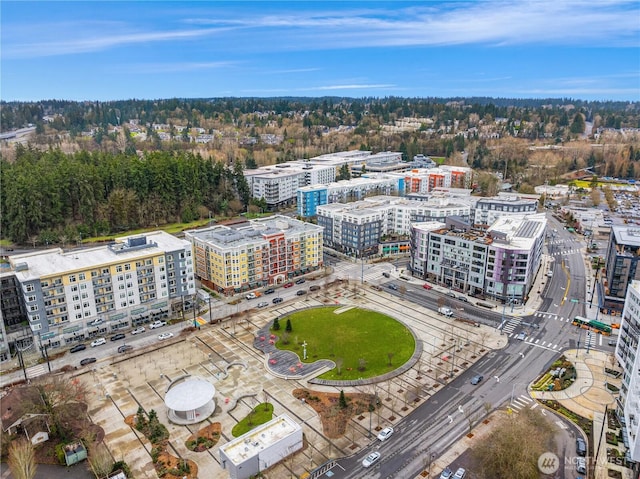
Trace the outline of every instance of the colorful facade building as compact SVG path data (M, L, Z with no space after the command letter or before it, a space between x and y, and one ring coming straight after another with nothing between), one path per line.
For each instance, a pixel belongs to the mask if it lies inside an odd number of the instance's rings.
M185 232L185 238L192 243L196 264L196 274L206 287L225 294L232 294L269 285L280 284L295 276L319 269L323 264L323 232L321 227L284 216L276 215L270 217L253 220L234 225L217 225L207 228Z

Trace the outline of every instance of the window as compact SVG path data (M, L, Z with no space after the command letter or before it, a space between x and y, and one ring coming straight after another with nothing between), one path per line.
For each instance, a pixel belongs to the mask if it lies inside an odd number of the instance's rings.
M29 292L33 292L35 289L33 284L27 284L26 287L26 291Z
M71 282L76 282L76 276L74 275L69 275L68 279L70 283Z
M117 265L116 268L116 272L120 273L121 271L122 273L122 265Z
M36 301L36 296L34 295L30 295L32 296L28 296L27 301L30 302Z
M85 280L86 276L85 273L79 273L78 275L78 279L81 281Z
M125 263L125 270L127 271L131 270L131 264L127 263L126 265Z

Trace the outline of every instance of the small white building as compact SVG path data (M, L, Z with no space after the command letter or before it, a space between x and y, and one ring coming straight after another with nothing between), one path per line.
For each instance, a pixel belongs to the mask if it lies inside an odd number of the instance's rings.
M301 426L287 415L284 414L251 430L243 435L219 447L221 464L223 468L228 470L230 479L247 479L281 461L303 447L303 434Z

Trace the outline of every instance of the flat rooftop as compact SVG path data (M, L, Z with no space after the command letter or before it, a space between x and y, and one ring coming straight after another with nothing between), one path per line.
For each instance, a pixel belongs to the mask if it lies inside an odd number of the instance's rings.
M191 247L189 242L162 231L155 231L139 235L133 235L117 238L113 244L83 249L75 249L66 252L58 248L10 256L10 263L17 277L22 281L68 273L76 271L82 271L108 264L131 262L137 259L185 249L190 251ZM137 245L135 240L142 237L146 238L146 243ZM127 246L129 239L133 241L131 247Z
M234 464L239 464L243 462L247 459L255 456L261 451L276 443L286 437L301 429L300 425L294 422L288 415L284 414L272 420L255 428L241 436L221 446L220 449Z

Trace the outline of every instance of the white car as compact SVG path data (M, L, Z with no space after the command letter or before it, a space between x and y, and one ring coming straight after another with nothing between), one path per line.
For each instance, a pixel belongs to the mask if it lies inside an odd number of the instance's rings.
M174 336L173 333L169 332L167 332L160 334L158 337L159 340L163 340L168 339Z
M393 434L394 430L392 427L385 427L377 436L377 437L380 441L384 441L390 437Z
M247 300L255 299L257 297L255 293L252 292L252 293L247 294L246 297Z
M371 466L377 462L380 458L380 453L378 452L373 452L368 455L365 458L362 462L363 467L367 468Z
M150 328L153 329L159 328L165 326L167 323L164 321L157 320L150 324Z
M138 334L143 333L146 331L145 327L141 326L140 326L131 331L131 334L134 335Z
M264 301L259 303L258 303L257 307L260 308L266 307L270 304L268 302Z
M463 468L459 468L456 472L453 477L453 479L464 479L466 476L466 470Z
M94 347L106 344L106 339L104 338L97 338L91 342L91 347Z

